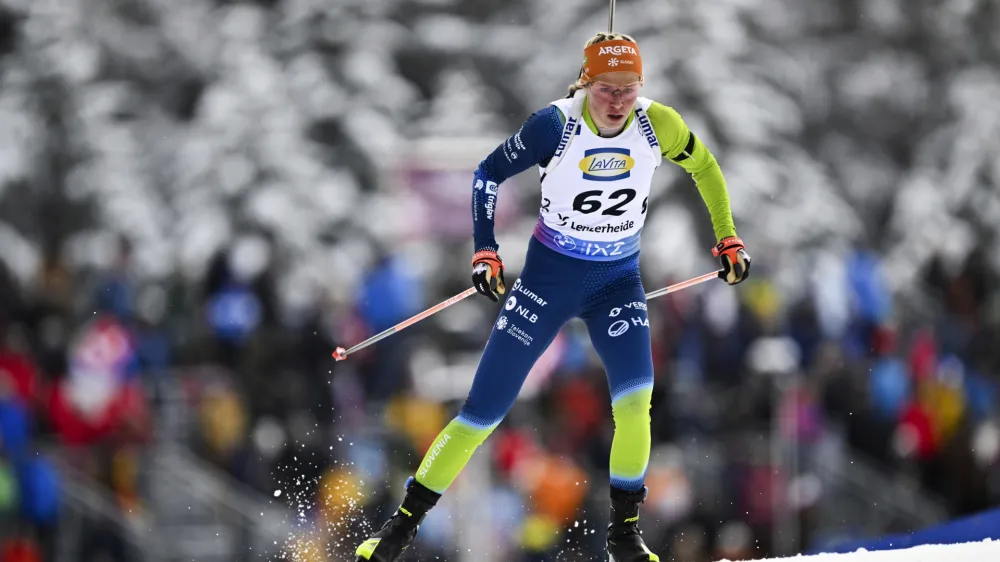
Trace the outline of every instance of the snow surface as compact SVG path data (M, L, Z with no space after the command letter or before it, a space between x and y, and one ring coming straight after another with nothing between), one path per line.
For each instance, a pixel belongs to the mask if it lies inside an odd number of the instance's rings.
M1000 541L987 540L980 542L949 545L930 545L898 550L866 552L862 549L851 553L841 554L824 554L812 556L800 556L773 560L804 562L938 562L981 562L989 560L1000 560Z

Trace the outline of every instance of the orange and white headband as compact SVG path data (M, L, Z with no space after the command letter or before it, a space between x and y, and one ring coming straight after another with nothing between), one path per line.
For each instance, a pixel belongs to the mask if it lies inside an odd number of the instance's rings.
M631 41L621 39L617 40L599 42L584 48L584 56L582 78L587 82L593 81L596 76L609 72L632 72L638 74L642 82L642 63L637 44Z

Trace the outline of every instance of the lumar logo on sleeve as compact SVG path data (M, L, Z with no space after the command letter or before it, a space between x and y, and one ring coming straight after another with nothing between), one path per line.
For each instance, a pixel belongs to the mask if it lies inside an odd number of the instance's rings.
M613 46L602 46L599 51L599 56L608 55L621 56L625 54L630 54L638 57L638 54L634 47L623 45L615 45Z
M657 147L659 144L653 128L646 114L647 113L640 108L635 111L640 130L640 131L651 147Z
M594 181L614 181L628 178L635 163L630 154L630 150L626 148L598 148L586 150L583 158L579 164L579 168L583 173L583 179Z
M564 127L563 133L557 146L557 149L553 157L559 157L565 149L577 126L577 118L570 117Z

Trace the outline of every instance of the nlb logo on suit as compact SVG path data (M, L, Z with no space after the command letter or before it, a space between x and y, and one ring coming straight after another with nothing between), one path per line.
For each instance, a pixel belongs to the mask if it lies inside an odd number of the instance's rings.
M584 157L579 164L579 168L583 173L583 178L592 181L615 181L630 178L630 170L635 166L635 161L630 155L630 149L624 148L609 147L585 150Z

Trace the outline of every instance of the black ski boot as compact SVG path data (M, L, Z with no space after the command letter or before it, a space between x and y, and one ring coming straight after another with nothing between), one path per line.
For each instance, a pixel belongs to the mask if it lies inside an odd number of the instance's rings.
M639 504L645 500L648 490L644 486L642 490L632 492L621 490L612 486L610 491L611 499L611 522L608 529L607 549L609 556L609 562L657 562L661 559L649 550L642 539L638 527L639 513Z
M441 496L417 482L414 478L410 476L405 485L407 492L401 504L389 520L385 522L381 528L356 549L356 562L394 562L415 538L419 527L427 513L436 503Z

